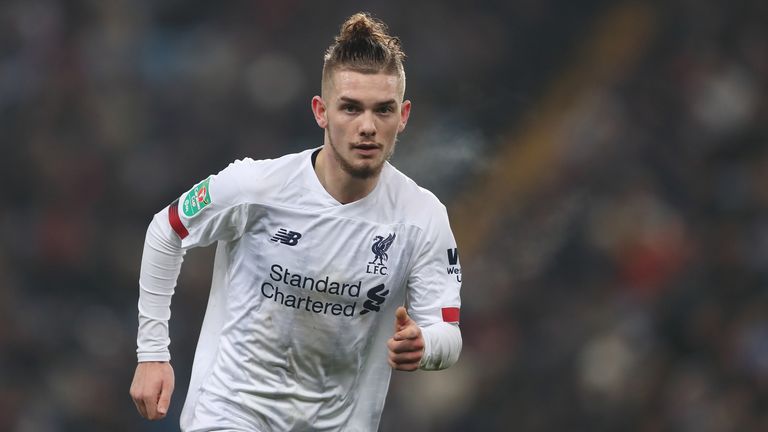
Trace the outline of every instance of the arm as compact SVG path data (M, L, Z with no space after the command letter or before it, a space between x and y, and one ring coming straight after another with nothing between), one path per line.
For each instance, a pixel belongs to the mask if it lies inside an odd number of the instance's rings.
M170 361L170 354L168 348L170 341L168 334L168 321L171 315L170 308L171 300L181 268L185 251L181 246L181 239L173 232L168 220L168 208L155 215L147 230L141 264L139 283L139 296L138 309L139 325L137 339L137 355L139 362L156 361Z
M389 353L388 362L393 369L407 371L413 371L417 369L430 370L438 370L445 369L451 366L458 360L462 345L461 333L457 324L440 322L421 328L409 317L405 308L401 307L396 311L395 326L395 333L389 340L387 344Z
M181 240L173 233L168 221L168 209L166 208L154 217L147 231L142 258L139 282L140 291L138 307L139 313L139 326L137 338L138 363L130 390L130 394L139 413L144 417L151 420L163 419L166 415L175 383L173 370L170 364L168 321L170 317L170 304L185 252L181 247Z
M448 222L447 211L441 206L433 211L431 219L425 228L421 240L421 249L418 251L415 264L408 279L408 310L402 307L396 311L395 332L388 344L390 366L398 370L412 371L419 368L425 370L438 370L450 367L457 361L462 347L462 340L459 324L460 299L459 294L461 285L460 268L458 260L458 251Z
M455 364L459 357L463 343L460 329L457 323L438 322L421 329L425 343L424 354L420 362L419 367L424 370L440 370L445 369Z
M155 215L147 230L142 258L139 282L137 356L139 361L130 390L130 394L140 414L151 420L162 419L167 412L174 386L174 374L170 363L168 322L171 316L170 305L185 252L189 248L207 245L216 241L230 241L242 235L247 217L245 207L239 204L239 181L253 161L240 161L232 164L220 173L201 182L183 195L172 204Z

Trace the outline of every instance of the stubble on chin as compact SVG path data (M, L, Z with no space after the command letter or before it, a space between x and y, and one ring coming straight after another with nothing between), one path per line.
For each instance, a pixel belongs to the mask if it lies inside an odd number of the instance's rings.
M354 178L365 180L378 175L381 171L385 162L389 160L393 154L395 146L393 145L385 156L383 160L376 165L365 165L361 167L356 167L349 161L344 158L337 148L331 137L330 130L328 136L328 140L334 158L342 170Z

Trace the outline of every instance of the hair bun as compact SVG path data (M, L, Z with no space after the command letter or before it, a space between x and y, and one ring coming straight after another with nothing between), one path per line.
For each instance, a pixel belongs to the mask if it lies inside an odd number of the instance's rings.
M339 34L335 38L334 43L328 48L324 56L323 75L324 82L328 82L329 72L338 67L343 67L363 73L373 73L382 72L404 76L402 63L405 56L398 38L388 34L388 28L383 22L373 17L368 12L359 12L349 17L341 26Z
M360 12L353 15L343 24L340 34L336 38L337 43L345 43L364 39L375 38L379 38L387 34L387 29L384 23L371 17L368 13L364 13Z

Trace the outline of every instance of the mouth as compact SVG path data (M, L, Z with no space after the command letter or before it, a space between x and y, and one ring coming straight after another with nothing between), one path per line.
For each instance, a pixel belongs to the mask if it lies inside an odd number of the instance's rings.
M354 151L364 156L371 156L381 150L381 145L374 143L359 143L352 146Z

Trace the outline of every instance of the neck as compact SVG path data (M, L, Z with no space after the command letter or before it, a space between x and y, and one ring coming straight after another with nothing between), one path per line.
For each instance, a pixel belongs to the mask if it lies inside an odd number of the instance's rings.
M375 188L380 176L380 172L368 178L360 178L354 177L341 168L338 162L327 148L323 147L317 156L314 168L316 174L321 184L328 193L335 199L342 204L347 204L356 201L365 197Z

